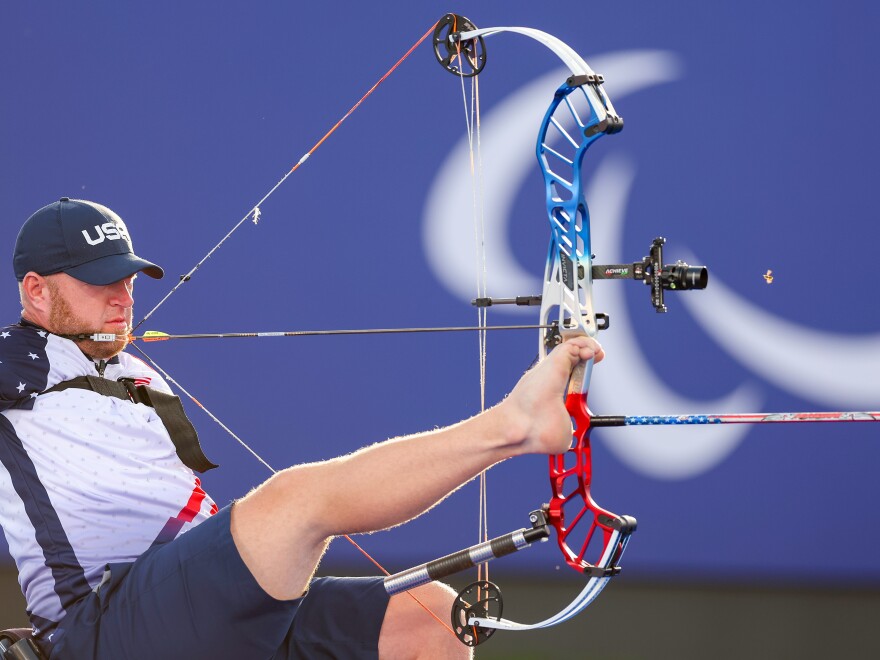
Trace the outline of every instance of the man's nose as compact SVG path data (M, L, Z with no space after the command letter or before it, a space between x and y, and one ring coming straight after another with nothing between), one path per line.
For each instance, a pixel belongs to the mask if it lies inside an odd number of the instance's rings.
M133 306L133 297L132 292L124 281L111 284L111 303L125 307Z

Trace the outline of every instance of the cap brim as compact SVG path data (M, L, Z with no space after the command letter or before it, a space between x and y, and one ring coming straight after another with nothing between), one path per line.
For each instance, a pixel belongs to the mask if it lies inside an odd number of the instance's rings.
M139 272L143 273L154 279L161 279L164 275L164 270L155 264L140 258L130 253L125 253L107 256L64 270L69 275L88 284L99 285L108 285L125 279Z

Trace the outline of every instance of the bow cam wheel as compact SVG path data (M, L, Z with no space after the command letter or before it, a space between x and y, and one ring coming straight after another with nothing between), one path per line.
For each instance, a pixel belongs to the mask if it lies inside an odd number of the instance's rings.
M472 39L460 40L460 33L476 30L476 26L463 16L452 14L446 14L438 23L434 31L433 38L434 52L438 61L446 70L455 75L466 77L473 77L479 74L485 66L486 60L485 42L482 35Z
M452 609L452 627L459 640L469 647L473 647L487 640L496 632L496 628L486 628L468 623L472 617L500 620L503 608L503 602L500 590L494 583L487 581L478 581L469 585L459 592Z

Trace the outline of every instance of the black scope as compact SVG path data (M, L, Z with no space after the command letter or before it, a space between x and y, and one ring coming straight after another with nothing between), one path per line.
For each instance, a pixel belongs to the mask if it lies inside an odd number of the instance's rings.
M677 262L676 264L668 265L663 265L661 273L661 281L663 289L676 290L705 289L708 283L708 269L704 266L691 266L682 262Z

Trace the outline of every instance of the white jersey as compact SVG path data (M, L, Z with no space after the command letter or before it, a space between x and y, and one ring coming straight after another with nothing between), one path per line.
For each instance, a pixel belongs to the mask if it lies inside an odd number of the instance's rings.
M81 376L98 375L96 363L81 352L74 342L51 334L26 322L0 330L0 523L15 561L32 624L42 634L55 627L70 606L100 583L106 564L133 561L153 545L166 543L217 512L216 504L202 491L198 477L182 463L166 430L153 408L74 387L63 391L39 394L58 383ZM124 352L106 363L104 377L114 381L124 377L167 393L171 390L152 368Z

